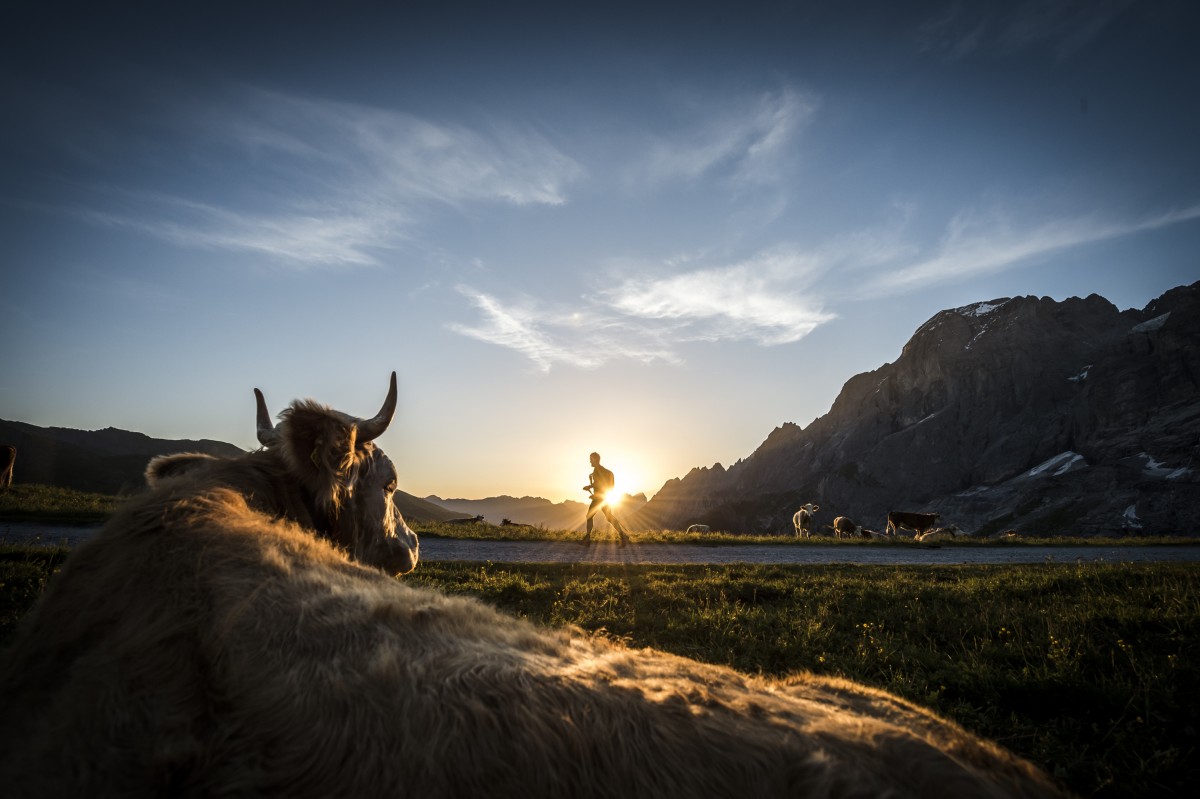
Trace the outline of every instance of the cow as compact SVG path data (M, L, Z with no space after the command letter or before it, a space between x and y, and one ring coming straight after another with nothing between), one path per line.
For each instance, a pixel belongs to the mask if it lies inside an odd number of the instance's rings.
M921 513L892 511L888 513L885 531L888 535L896 535L900 529L907 529L913 531L918 540L937 525L940 517L939 513Z
M419 558L419 541L392 502L398 475L389 457L372 442L387 429L395 410L397 398L396 376L393 371L387 396L378 414L365 421L309 400L299 400L281 413L278 427L273 423L262 392L255 387L257 438L264 448L235 459L199 453L180 453L152 458L144 474L151 489L181 482L196 493L227 487L245 495L249 503L258 510L291 519L348 552L359 561L400 575L414 569Z
M857 534L863 537L870 537L868 532L863 531L861 527L845 516L838 516L833 521L833 530L834 534L837 538L846 537L852 537Z
M486 522L484 515L477 515L473 517L464 517L448 519L442 523L447 524L462 525L467 524L485 524Z
M803 506L793 515L794 535L798 537L810 537L810 527L813 515L820 507L810 503Z
M908 701L844 679L801 673L777 681L569 630L544 628L470 598L407 583L359 563L249 488L300 495L305 478L267 449L281 480L214 478L215 465L160 481L155 489L127 500L97 535L74 550L0 656L0 782L9 796L328 796L663 797L729 796L1056 797L1065 795L1035 766ZM296 436L307 409L300 405L282 422L284 438ZM342 448L352 471L360 453Z
M710 526L703 524L691 524L686 528L686 532L691 533L695 532L700 533L707 533L711 531Z
M15 447L10 445L0 445L0 491L6 491L11 487L17 451Z

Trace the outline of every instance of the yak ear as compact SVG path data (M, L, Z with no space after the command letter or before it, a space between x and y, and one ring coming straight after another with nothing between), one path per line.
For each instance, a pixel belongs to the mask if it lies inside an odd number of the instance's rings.
M355 457L356 429L352 421L347 421L325 407L307 400L296 402L281 415L283 420L278 427L284 442L284 451L290 467L315 493L320 504L336 508L349 488L350 472Z
M178 453L167 455L157 456L151 459L145 471L145 478L149 487L155 487L163 480L187 474L219 460L216 456L202 453Z

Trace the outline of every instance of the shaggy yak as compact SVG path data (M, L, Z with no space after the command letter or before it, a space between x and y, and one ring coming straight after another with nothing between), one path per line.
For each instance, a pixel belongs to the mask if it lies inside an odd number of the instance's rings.
M398 582L386 573L358 562L271 504L276 491L304 493L302 479L286 489L243 473L248 485L237 486L221 467L208 464L163 480L149 494L128 501L98 535L72 552L0 661L0 785L8 796L566 797L969 796L1058 796L1056 786L1030 764L899 698L851 682L805 674L776 683L653 650L635 650L576 632L540 628L476 601ZM286 441L310 406L300 403L284 414L280 432ZM360 450L344 448L352 423L339 427L348 483ZM330 442L308 438L296 469Z
M264 449L233 460L199 453L184 453L153 458L146 471L147 483L154 488L173 478L187 478L183 491L199 494L218 487L228 487L245 496L248 505L269 515L291 519L351 554L357 560L397 575L412 571L418 560L419 542L393 504L397 474L391 460L371 442L385 431L394 415L397 399L396 375L393 371L385 403L374 418L363 420L306 400L296 402L281 414L281 424L275 427L261 391L254 389L257 405L257 436Z

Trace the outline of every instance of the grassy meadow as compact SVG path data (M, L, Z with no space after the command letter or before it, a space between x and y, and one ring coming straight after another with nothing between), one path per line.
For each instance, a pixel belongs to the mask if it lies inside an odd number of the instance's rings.
M1200 711L1200 572L1194 564L1048 564L1000 566L691 566L424 562L408 580L456 593L468 593L541 625L574 625L586 633L619 639L634 647L650 646L755 674L782 676L801 670L844 676L890 690L931 708L1035 761L1080 796L1188 796L1199 782ZM68 549L0 543L0 647L70 553ZM33 485L15 485L0 497L0 520L64 525L100 523L116 509L122 498ZM639 544L687 543L714 546L766 543L800 546L929 546L915 541L753 536L656 530L633 533ZM578 540L580 533L531 527L478 524L415 523L419 535L486 540ZM1136 545L1197 542L1175 538L1019 538L987 542L961 537L936 539L936 546Z
M631 535L640 544L695 544L705 546L725 546L755 544L771 544L795 546L1035 546L1047 545L1068 546L1138 546L1168 544L1200 544L1200 538L1182 538L1174 536L1139 536L1087 537L1023 535L1005 539L985 539L966 536L939 536L921 543L904 537L893 539L836 538L822 534L803 539L788 535L749 535L720 532L696 532L656 529L631 531ZM0 522L26 522L53 525L93 525L103 523L126 497L76 491L71 489L31 484L15 484L8 492L0 492ZM410 522L410 526L420 535L462 539L498 541L578 541L581 535L578 531L558 530L537 526L478 523ZM616 537L613 531L598 528L595 537L600 540Z
M0 520L15 522L34 522L48 524L99 524L115 511L122 499L114 496L35 484L17 484L0 493Z
M888 689L933 709L1033 760L1083 796L1189 796L1200 780L1195 719L1200 706L1200 570L1189 564L1047 564L1008 566L671 566L571 564L503 564L425 561L406 580L454 593L469 594L542 625L570 625L638 647L648 646L766 676L781 676L800 670L840 675ZM66 550L0 545L0 647L68 554Z

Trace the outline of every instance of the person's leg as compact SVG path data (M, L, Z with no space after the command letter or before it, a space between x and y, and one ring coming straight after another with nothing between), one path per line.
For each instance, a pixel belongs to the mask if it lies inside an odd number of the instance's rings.
M586 531L583 539L583 543L590 541L593 525L593 517L600 508L604 507L607 511L607 507L602 505L602 501L594 498L591 502L588 509L586 517Z
M630 543L629 537L619 520L606 504L603 509L606 518L613 527L617 529L620 537L620 546L623 547Z

